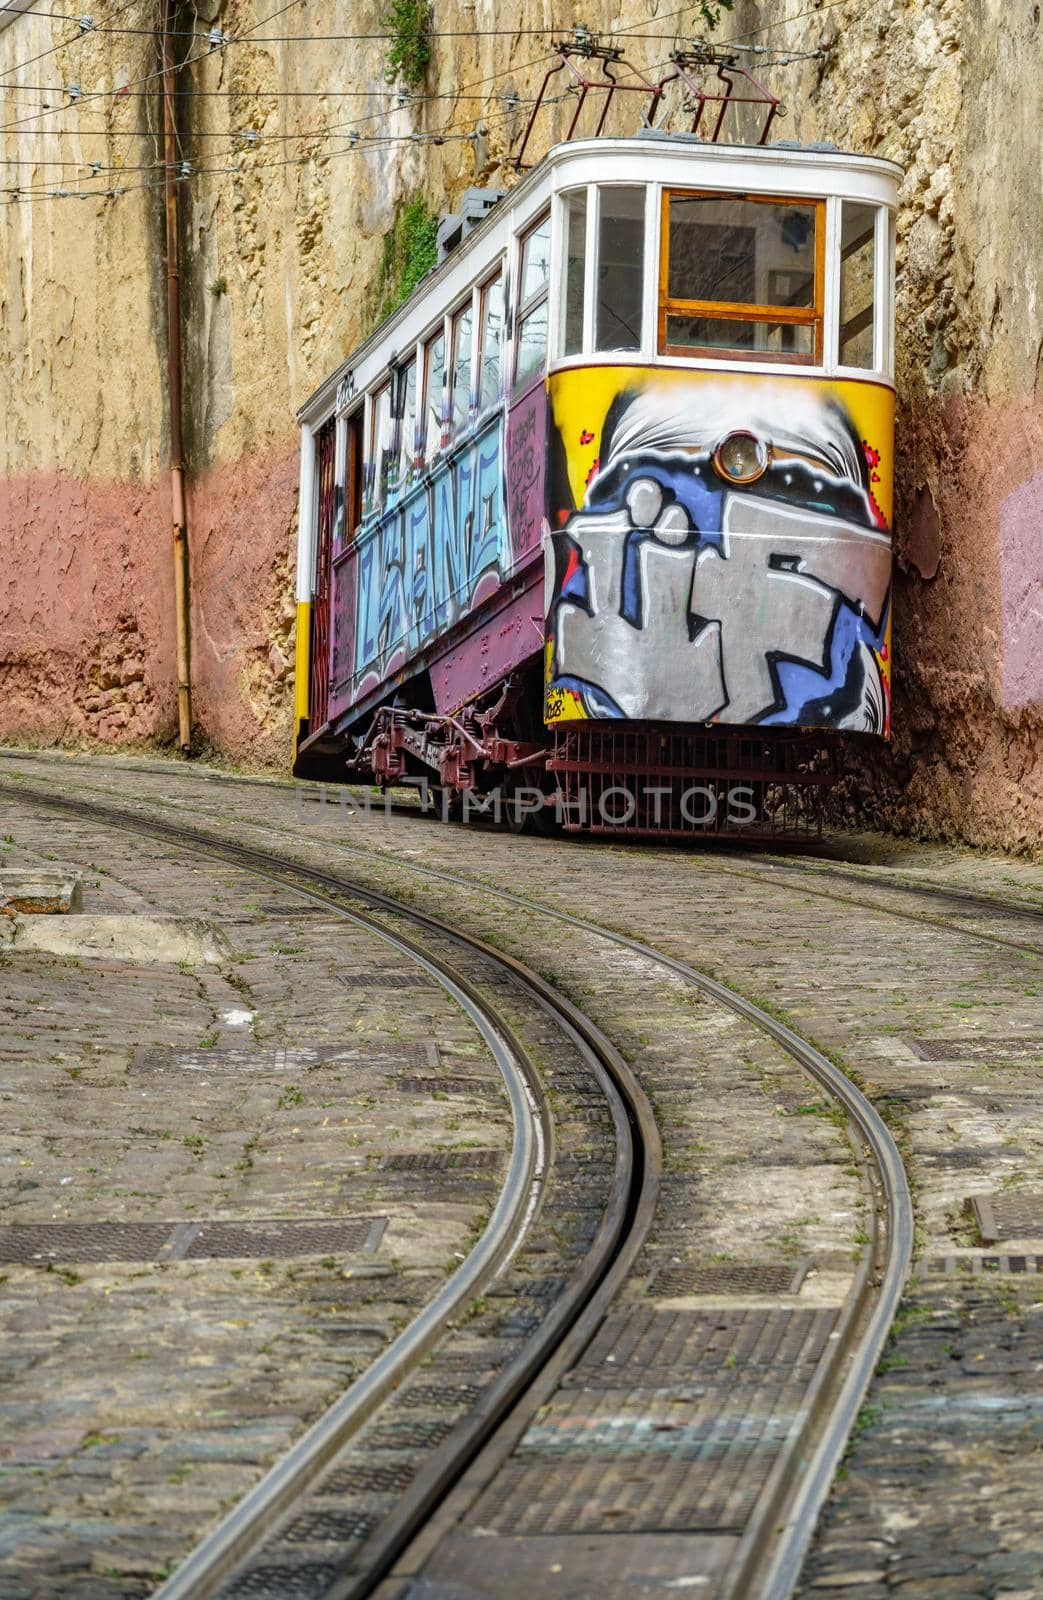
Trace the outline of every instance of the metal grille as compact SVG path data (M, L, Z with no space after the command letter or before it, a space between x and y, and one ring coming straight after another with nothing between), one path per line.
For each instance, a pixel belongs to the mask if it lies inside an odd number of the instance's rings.
M548 769L556 774L565 830L635 836L779 838L821 836L823 817L822 796L838 778L837 745L828 736L790 733L754 736L737 732L694 733L630 724L625 731L588 724L555 726Z
M366 1443L374 1449L415 1450L425 1449L438 1444L449 1435L455 1425L455 1420L440 1418L419 1418L403 1421L383 1423L366 1436Z
M487 1531L509 1535L656 1532L737 1531L745 1525L772 1463L774 1451L708 1463L628 1460L622 1462L569 1460L559 1464L549 1461L511 1461L476 1506L475 1522Z
M314 734L326 723L328 714L330 659L330 613L332 550L337 503L337 487L335 479L336 419L332 416L320 429L316 440L318 495L318 515L315 582L311 616L311 678L309 702L309 733Z
M332 1562L295 1562L291 1565L264 1564L252 1567L235 1577L219 1591L220 1600L321 1600L342 1573L343 1567Z
M444 1408L460 1408L474 1406L484 1393L482 1385L473 1384L445 1385L430 1383L420 1383L411 1386L403 1395L403 1403L412 1406L428 1406Z
M378 1517L375 1513L336 1509L323 1509L310 1512L298 1517L285 1528L279 1536L279 1542L293 1545L305 1543L349 1542L366 1537L376 1525Z
M648 1287L648 1294L661 1298L694 1295L725 1294L752 1295L792 1294L798 1291L809 1267L805 1261L796 1266L775 1264L682 1262L668 1264L658 1271Z
M910 1042L924 1060L934 1061L994 1062L998 1059L1017 1060L1034 1060L1043 1056L1043 1036L1017 1036L934 1039L913 1038Z
M1043 1239L1043 1193L1004 1193L973 1196L969 1202L982 1238L986 1243L1006 1239Z
M362 1218L209 1222L184 1221L15 1224L0 1228L0 1262L26 1264L57 1261L86 1262L258 1258L293 1258L310 1254L371 1253L377 1249L387 1223L387 1217Z
M341 984L350 990L360 990L365 991L382 990L427 989L436 987L433 980L423 973L399 974L377 971L368 972L340 973L338 977Z
M976 1254L972 1255L956 1255L926 1258L920 1266L920 1277L951 1276L982 1276L997 1273L1033 1275L1043 1273L1043 1255Z
M386 1155L380 1163L381 1169L399 1171L432 1171L493 1169L499 1165L503 1157L500 1151L484 1149L463 1149L449 1151L397 1152Z
M576 1381L585 1383L610 1376L617 1387L624 1369L633 1384L649 1373L656 1386L681 1373L689 1382L696 1373L701 1380L724 1369L732 1379L748 1371L812 1366L819 1360L836 1320L836 1311L830 1308L664 1310L642 1306L608 1315L575 1371Z
M394 1055L353 1047L325 1046L262 1049L236 1046L186 1049L163 1046L142 1046L135 1050L130 1069L135 1072L255 1073L259 1074L300 1073L322 1068L361 1066L378 1070L399 1069L427 1059L422 1047L405 1045Z
M397 1493L407 1488L416 1472L416 1463L407 1461L391 1462L367 1462L348 1465L334 1472L320 1484L316 1492L320 1495L347 1495L363 1493Z
M445 1094L488 1094L495 1087L491 1083L478 1078L448 1075L441 1077L401 1075L394 1079L394 1085L405 1092L421 1094L432 1092L441 1092Z

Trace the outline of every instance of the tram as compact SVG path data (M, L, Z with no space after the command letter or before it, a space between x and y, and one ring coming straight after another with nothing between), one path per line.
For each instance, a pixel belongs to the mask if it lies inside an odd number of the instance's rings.
M900 170L888 161L824 147L727 145L645 129L635 135L558 144L504 196L479 193L474 225L404 303L324 383L301 410L295 773L390 784L426 779L445 795L525 790L567 826L646 833L777 833L813 814L848 742L889 736L891 688L894 219ZM606 814L600 800L609 789L628 795ZM707 799L684 806L693 784Z

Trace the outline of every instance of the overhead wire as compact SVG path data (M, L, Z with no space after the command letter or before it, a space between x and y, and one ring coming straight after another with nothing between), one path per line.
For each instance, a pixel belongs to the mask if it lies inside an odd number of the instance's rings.
M534 98L511 95L511 109L499 117L479 116L469 131L464 131L453 121L441 130L417 131L399 135L385 134L359 135L339 150L309 152L275 161L251 163L245 167L241 161L232 166L196 167L182 155L178 163L182 178L245 174L278 167L303 166L313 161L323 162L367 148L406 143L442 144L456 140L473 141L481 124L501 121L510 116L521 106L534 104ZM357 128L379 117L388 117L394 110L441 99L487 99L466 92L507 76L515 76L552 58L555 52L550 50L525 63L517 64L466 86L464 91L443 95L409 95L404 105L375 112L351 122L330 125L325 129L267 134L251 129L193 133L190 138L240 139L250 146L263 142L306 141L324 139L343 128ZM115 190L55 191L53 184L24 186L2 185L12 193L12 199L2 203L18 203L20 198L109 198ZM723 46L753 37L789 22L845 4L848 0L825 0L824 4L807 8L719 42ZM91 168L93 180L103 172L147 171L167 168L165 162L145 163L135 166L115 166L94 162L36 161L34 165ZM250 29L230 37L196 57L189 57L182 65L187 66L204 59L225 45L249 38L256 43L264 42L255 32L302 0L288 0L286 4ZM664 43L664 34L648 35L637 32L646 24L636 24L631 27L611 30L609 37L655 38L658 43ZM145 137L140 132L128 130L75 130L78 135L108 137ZM253 97L258 91L196 91L220 97L234 93ZM118 187L120 194L154 185L143 183ZM281 98L295 98L295 91L260 91ZM537 30L486 30L492 32L532 32L546 36L553 29ZM664 21L692 10L687 5L663 16ZM382 91L331 91L330 94L378 94ZM102 91L100 95L124 95L129 85L118 91ZM301 96L323 96L326 91L301 91ZM57 130L59 136L72 136L73 130ZM145 82L159 74L151 73L135 83ZM869 0L868 10L874 8L881 0ZM229 154L237 153L234 145ZM645 71L657 70L654 65Z
M280 8L250 28L227 38L223 36L220 44L212 44L209 49L194 57L190 56L179 65L179 71L209 57L229 44L241 42L251 36L253 32L297 5L302 4L305 0L286 0ZM98 99L127 98L129 90L162 77L165 69L160 67L114 90L95 91L78 95L76 105ZM45 115L55 114L69 107L47 108L36 116L19 119L12 123L0 124L0 133L14 130Z

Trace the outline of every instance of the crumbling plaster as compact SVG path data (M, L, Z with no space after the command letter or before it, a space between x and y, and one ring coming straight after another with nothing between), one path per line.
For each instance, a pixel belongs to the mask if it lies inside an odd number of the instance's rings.
M740 3L718 31L793 50L828 45L827 58L766 74L790 110L780 134L889 155L905 167L899 228L898 455L895 742L886 763L867 776L869 815L906 828L1013 846L1043 846L1043 654L1035 649L1040 606L1032 543L1043 512L1043 431L1037 387L1043 323L1034 270L1043 242L1039 136L1043 95L1038 8L983 0L793 7L792 0ZM261 0L202 0L195 25L253 37L221 50L193 40L179 113L194 174L181 186L185 380L196 709L203 736L231 758L285 765L292 690L291 558L295 488L295 408L370 328L383 240L401 203L422 189L434 210L449 209L464 187L510 182L503 160L523 114L505 97L531 94L546 68L546 39L577 22L633 34L628 53L639 66L666 60L679 19L668 0L624 0L597 11L524 0L506 15L489 0L436 0L438 29L424 101L399 105L385 80L382 41L320 39L321 34L380 34L380 2L293 6L267 27ZM161 193L154 170L118 176L130 191L117 199L0 204L1 471L8 479L0 539L17 548L0 581L0 732L12 737L165 738L173 718ZM83 171L42 166L47 159L155 162L158 111L155 40L137 35L99 35L17 68L67 35L47 16L25 16L0 34L0 80L20 85L3 100L4 123L29 115L40 83L130 91L0 132L0 156L25 155L17 181L36 188L82 182ZM123 617L133 619L149 695L117 727L107 700L86 690ZM442 130L445 144L351 144L351 136ZM53 562L52 601L38 602L34 561ZM154 26L154 9L132 5L127 26Z

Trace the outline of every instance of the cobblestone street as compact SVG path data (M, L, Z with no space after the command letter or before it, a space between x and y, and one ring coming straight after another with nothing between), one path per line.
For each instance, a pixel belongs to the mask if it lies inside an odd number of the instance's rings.
M442 990L371 935L246 872L61 815L3 793L0 870L61 866L84 873L84 910L0 946L0 1044L4 1109L0 1598L142 1595L375 1356L450 1270L492 1207L512 1134L501 1078L482 1041ZM783 1018L863 1085L895 1131L915 1194L918 1230L915 1272L797 1589L815 1599L1029 1600L1043 1590L1043 1126L1043 866L868 835L832 838L806 858L532 838L384 810L380 798L242 778L169 762L0 755L2 783L117 804L331 869L434 911L534 967L594 1019L626 1057L652 1100L665 1150L659 1219L621 1300L625 1307L757 1309L755 1288L699 1287L698 1273L724 1261L788 1269L782 1304L826 1311L844 1300L863 1236L860 1188L843 1131L809 1080L760 1033L596 934L603 925L707 972ZM394 1154L495 1151L484 1167L404 1185ZM110 1230L69 1266L71 1226ZM596 927L540 919L538 904Z

